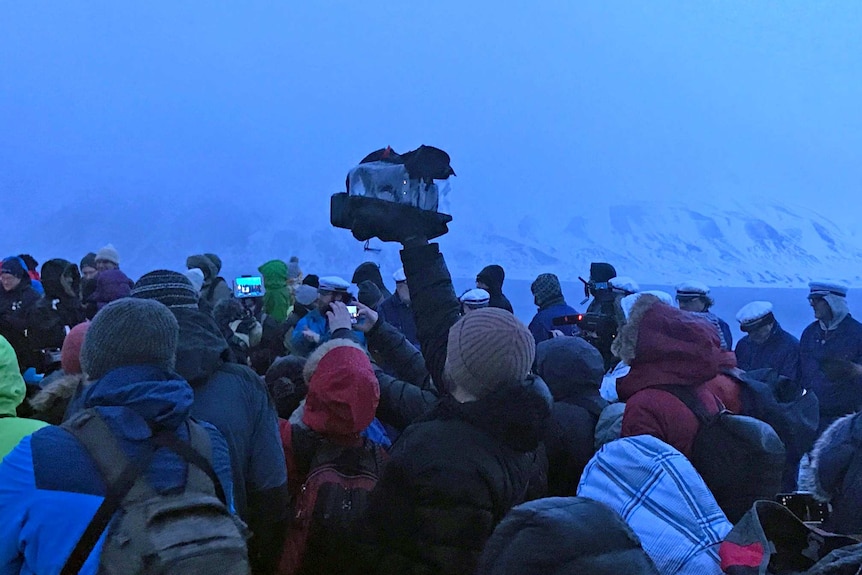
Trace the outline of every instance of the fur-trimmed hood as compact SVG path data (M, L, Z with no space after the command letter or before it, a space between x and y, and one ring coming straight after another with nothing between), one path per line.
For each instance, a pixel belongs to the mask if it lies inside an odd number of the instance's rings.
M49 417L53 412L60 411L61 420L69 402L80 386L86 384L86 377L82 374L65 374L53 380L28 401L35 413L46 421L45 416ZM59 424L60 422L49 421L50 423Z
M625 401L636 392L642 389L658 385L699 385L713 378L718 374L723 361L718 335L710 324L701 318L668 305L652 295L644 294L632 307L627 323L621 329L612 347L614 354L632 367L627 376L618 380L617 386L621 400Z
M844 478L851 460L862 445L857 443L862 439L862 414L850 414L836 420L823 432L816 442L811 452L809 466L802 468L799 480L799 490L811 492L819 501L829 502L843 486Z
M302 420L310 429L325 435L358 438L358 434L367 428L374 418L380 397L379 384L366 351L352 340L339 338L328 341L316 349L307 360L303 373L308 389Z

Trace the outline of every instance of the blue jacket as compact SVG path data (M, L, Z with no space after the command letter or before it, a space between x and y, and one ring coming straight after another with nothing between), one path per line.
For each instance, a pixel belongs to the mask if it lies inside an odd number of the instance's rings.
M834 382L829 380L821 367L820 362L825 359L831 359L862 363L862 325L848 314L834 329L824 333L819 322L815 321L805 329L800 340L800 362L799 381L802 386L815 392L819 399L821 418L821 429L840 416L858 411L862 408L862 378L855 377L845 381Z
M69 432L59 427L45 427L26 438L0 463L0 574L51 574L58 573L103 500L106 487L96 465L84 448ZM84 390L83 407L97 410L115 434L128 458L139 458L148 446L152 426L175 430L182 439L188 440L187 424L193 400L192 388L177 376L153 366L133 366L113 370ZM163 448L154 457L147 476L153 488L162 492L183 487L186 476L186 462ZM204 424L210 433L213 452L213 466L220 479L232 509L233 489L229 454L225 440L214 427ZM80 572L86 574L96 573L104 534Z
M560 326L553 326L553 319L559 317L567 315L574 315L578 313L576 310L562 301L562 302L540 309L529 324L529 329L533 336L536 344L551 338L550 331L556 329L569 336L575 336L579 335L580 331L578 327L574 325Z
M761 344L753 342L747 334L737 344L735 352L736 354L738 367L745 371L766 368L773 368L781 375L797 381L799 362L799 342L795 337L784 330L775 322L773 329L766 341Z
M295 354L306 357L320 345L331 339L332 335L330 332L326 317L317 309L313 309L301 319L299 321L293 331L291 339L291 346ZM320 336L319 342L315 343L308 341L303 334L306 328ZM351 333L353 339L362 345L365 345L365 338L363 333L352 330Z
M409 305L404 303L396 293L381 303L378 310L380 317L389 324L393 326L403 334L411 344L418 347L419 345L415 321L412 309Z

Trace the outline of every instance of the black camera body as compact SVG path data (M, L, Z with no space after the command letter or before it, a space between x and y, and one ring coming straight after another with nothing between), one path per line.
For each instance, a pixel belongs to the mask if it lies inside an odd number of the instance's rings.
M615 360L611 351L611 347L617 335L617 324L614 317L603 313L585 313L560 316L552 320L553 326L576 325L580 330L579 336L599 350L605 362L605 368L609 370Z

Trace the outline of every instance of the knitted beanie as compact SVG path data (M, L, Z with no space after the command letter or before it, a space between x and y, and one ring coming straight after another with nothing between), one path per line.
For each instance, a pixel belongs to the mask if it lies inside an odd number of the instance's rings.
M109 261L117 265L119 265L120 260L118 252L112 244L108 244L108 245L102 248L97 252L95 260L97 261L102 260Z
M448 352L445 365L445 376L453 388L459 388L478 400L504 386L520 382L528 375L535 357L535 341L529 330L509 312L495 308L483 308L465 315L450 329L448 337Z
M121 367L135 365L153 365L171 372L174 368L179 329L176 319L169 309L160 302L129 298L125 298L109 303L97 313L87 332L81 353L81 367L90 380L99 379L112 370Z
M135 298L155 300L170 308L184 308L197 309L199 296L198 292L187 277L180 273L167 270L157 270L144 275L135 284L130 295Z
M90 326L90 322L84 322L73 327L66 336L63 343L61 351L61 365L63 372L67 375L80 374L82 370L80 358L83 344L86 334Z
M531 290L535 299L536 305L542 307L555 300L563 299L562 289L558 278L555 274L549 273L543 273L538 276L531 286Z

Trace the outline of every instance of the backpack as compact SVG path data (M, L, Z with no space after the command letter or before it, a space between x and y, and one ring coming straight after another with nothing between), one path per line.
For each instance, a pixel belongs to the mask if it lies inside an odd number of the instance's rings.
M784 444L770 425L756 418L734 414L723 408L715 415L710 414L692 388L681 386L661 386L660 388L672 394L685 404L698 418L700 427L693 445L691 463L701 476L729 520L735 524L749 510L755 501L764 499L771 500L781 491L782 478L786 457Z
M385 452L379 445L366 440L362 447L343 447L323 438L311 460L310 470L294 503L294 519L288 531L279 569L280 575L292 575L300 573L338 573L346 570L352 557L344 550L355 537L354 527L366 511L370 494L376 485L381 471Z
M105 575L162 574L210 574L247 575L250 571L246 542L247 530L244 524L229 511L222 487L211 465L212 447L208 432L196 422L188 421L189 443L183 441L173 432L158 432L152 437L153 449L139 461L129 461L104 419L94 410L87 410L62 425L81 442L96 463L108 487L104 500L64 565L61 575L78 573L104 531L108 530L100 555L98 572ZM181 493L159 494L150 486L145 474L158 447L167 447L189 463L186 486Z

